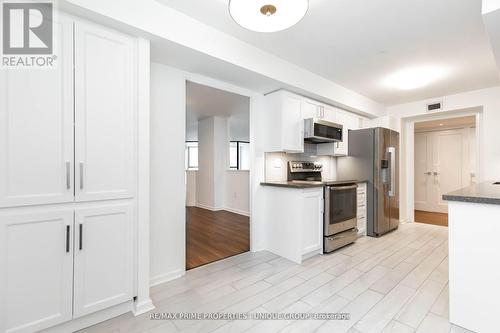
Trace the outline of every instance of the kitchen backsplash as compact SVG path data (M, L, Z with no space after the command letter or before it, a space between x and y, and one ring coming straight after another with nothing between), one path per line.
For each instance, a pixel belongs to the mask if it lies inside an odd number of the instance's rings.
M279 153L265 153L265 181L287 181L287 165L289 161L313 161L322 163L323 167L322 178L330 180L336 180L336 158L329 156L322 156L312 157L307 154L293 154L277 152Z

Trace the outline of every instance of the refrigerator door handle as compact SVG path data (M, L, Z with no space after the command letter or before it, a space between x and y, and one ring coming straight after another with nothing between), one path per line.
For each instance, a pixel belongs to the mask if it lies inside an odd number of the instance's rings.
M389 147L388 149L387 147L387 152L389 155L389 175L390 183L389 196L393 198L396 194L395 188L396 188L396 158L396 148L394 147Z
M394 147L388 147L386 152L390 155L389 157L389 161L390 185L390 189L388 194L390 197L394 197L396 195L395 190L395 186L396 178L395 180L396 158L396 148Z

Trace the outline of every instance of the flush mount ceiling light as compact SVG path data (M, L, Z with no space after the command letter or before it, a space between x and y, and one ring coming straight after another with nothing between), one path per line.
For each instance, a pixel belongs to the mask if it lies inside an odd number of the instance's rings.
M445 76L447 72L444 68L435 66L426 66L422 67L417 67L407 68L399 71L391 75L384 80L384 85L402 90L410 90L420 88L426 86L435 81Z
M246 29L258 32L275 32L284 30L291 27L301 21L307 12L308 8L308 0L230 0L229 5L229 11L231 16L235 22Z

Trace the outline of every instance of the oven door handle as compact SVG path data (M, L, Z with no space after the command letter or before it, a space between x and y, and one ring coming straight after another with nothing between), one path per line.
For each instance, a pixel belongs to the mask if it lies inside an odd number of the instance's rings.
M330 190L335 191L347 190L352 189L356 189L358 187L357 183L356 185L344 186L329 186Z

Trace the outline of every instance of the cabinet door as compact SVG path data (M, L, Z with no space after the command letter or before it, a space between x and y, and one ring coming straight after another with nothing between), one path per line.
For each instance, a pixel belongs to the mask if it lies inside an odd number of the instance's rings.
M323 112L324 114L324 120L330 121L331 122L338 123L336 116L336 113L334 109L330 107L325 107Z
M346 112L340 111L336 111L336 122L342 125L343 125L343 138L342 142L337 142L336 144L335 155L338 156L344 156L348 154L348 116Z
M132 299L132 291L133 279L132 275L133 253L132 225L133 217L132 204L108 204L97 207L75 209L75 225L74 288L74 319L124 302Z
M72 316L73 251L72 247L73 231L73 210L55 210L45 209L41 211L25 213L1 213L0 218L0 332L34 332L70 320Z
M284 151L295 152L303 152L304 146L304 123L301 110L301 103L302 105L301 97L288 94L284 94L282 100L282 107L281 111L282 113L282 145Z
M322 249L322 234L324 205L323 204L323 189L315 189L313 190L305 190L304 193L303 202L304 206L302 222L302 255Z
M303 119L316 118L322 118L322 111L321 107L317 104L316 104L311 101L307 100L303 100L302 105L302 115Z
M63 15L59 15L54 25L56 64L56 68L35 70L21 69L0 69L0 207L70 202L74 200L73 179L73 39L73 28L72 21Z
M96 25L77 22L75 26L75 124L76 201L84 201L134 197L135 145L135 128L136 91L135 82L136 73L135 64L135 41L128 36Z

